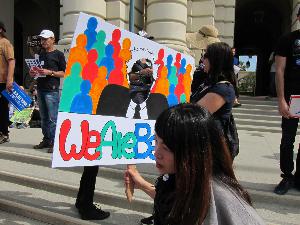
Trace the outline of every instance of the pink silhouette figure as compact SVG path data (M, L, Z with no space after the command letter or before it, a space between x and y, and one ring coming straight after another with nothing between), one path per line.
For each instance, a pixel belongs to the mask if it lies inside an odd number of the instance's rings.
M176 74L178 77L178 75L181 65L180 61L181 63L181 55L182 54L178 53L176 55L176 60L174 64L174 65L176 68Z
M163 48L159 50L157 59L154 63L158 65L159 65L157 72L157 78L155 83L151 91L151 93L159 93L157 92L156 91L157 84L161 78L162 68L163 70L164 64L164 50Z
M92 87L89 94L91 96L92 100L92 113L95 114L96 114L96 110L98 105L99 99L103 90L108 83L106 79L107 73L107 69L105 66L101 66L98 70L98 75L96 79L94 81L92 85Z
M87 55L88 53L86 49L87 42L87 38L85 34L79 34L76 39L76 46L70 49L70 52L66 69L65 73L67 77L70 74L72 65L76 62L79 62L81 66L81 68L83 68L87 62Z
M86 65L84 67L82 73L82 78L85 80L89 80L91 83L92 84L94 80L97 76L98 72L98 67L96 63L97 57L98 59L98 54L96 49L91 49L88 53L87 60L88 58L88 61Z
M125 38L123 41L122 46L122 50L121 50L119 55L122 60L123 64L122 68L123 80L123 86L125 87L129 87L129 86L127 78L127 62L132 58L132 54L130 50L131 44L131 40L129 38Z

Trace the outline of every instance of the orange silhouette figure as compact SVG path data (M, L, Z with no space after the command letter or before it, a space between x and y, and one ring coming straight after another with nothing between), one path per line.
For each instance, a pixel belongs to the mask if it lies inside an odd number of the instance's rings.
M159 65L157 72L157 79L156 77L157 82L155 82L155 83L151 91L151 93L157 93L156 91L157 83L160 79L161 79L161 75L162 69L164 66L164 60L163 62L164 56L164 49L160 49L158 53L158 57L156 61L154 63L158 65Z
M96 114L97 106L98 106L99 98L100 97L103 90L108 83L106 79L107 72L107 68L105 66L101 66L98 70L98 75L97 77L92 84L92 87L89 94L91 96L92 100L92 114Z
M188 64L186 67L186 72L183 76L184 92L186 97L186 101L189 102L190 102L191 86L191 74L192 68L191 64Z
M123 86L125 87L129 87L128 81L127 78L127 63L132 57L131 51L130 50L131 44L131 40L129 38L125 38L123 41L122 46L122 50L121 50L119 55L123 62L122 70L123 78Z
M84 80L88 80L93 84L94 79L97 77L98 73L98 67L96 63L97 57L98 59L98 54L96 49L91 49L88 53L88 57L87 55L88 60L87 64L84 67L82 73L82 77Z
M155 93L160 93L166 96L170 95L169 94L169 81L167 77L168 73L168 70L166 66L163 66L161 70L160 78L161 79L157 80L156 84L156 88Z
M81 66L81 68L83 68L87 62L87 56L88 54L86 48L85 48L87 44L87 38L85 34L79 34L76 39L76 46L70 49L70 53L69 55L68 62L65 73L65 76L68 76L70 73L72 65L76 62L79 62Z

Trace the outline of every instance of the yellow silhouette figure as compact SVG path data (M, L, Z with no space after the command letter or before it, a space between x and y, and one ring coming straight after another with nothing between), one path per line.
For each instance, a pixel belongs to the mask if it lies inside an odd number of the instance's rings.
M87 62L87 53L88 55L86 48L85 48L87 44L87 38L85 34L79 34L76 39L76 46L70 49L70 52L66 69L65 74L65 76L68 76L70 73L72 65L76 62L79 62L81 66L81 68L83 68Z
M157 80L157 84L156 86L155 93L160 93L166 96L166 98L169 94L169 85L170 85L169 81L167 77L168 73L168 70L166 66L163 66L161 72L161 74L160 79Z
M99 98L100 97L103 90L108 83L108 82L106 79L107 72L107 68L103 66L101 66L98 70L98 74L97 79L96 77L93 83L92 82L92 87L89 93L92 99L92 103L93 105L92 110L92 114L96 114L97 106L98 106Z
M122 43L122 50L121 50L119 55L123 62L122 73L124 78L123 81L123 86L128 88L129 87L127 77L127 64L126 64L132 57L131 51L130 50L131 44L131 40L129 38L125 38Z
M190 102L191 85L191 74L192 68L191 64L188 64L186 67L186 72L183 76L184 93L185 93L187 103L188 102Z

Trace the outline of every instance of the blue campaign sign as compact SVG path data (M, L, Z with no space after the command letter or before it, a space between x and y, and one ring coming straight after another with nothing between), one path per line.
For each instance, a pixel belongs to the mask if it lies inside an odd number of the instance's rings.
M32 100L20 87L17 83L14 82L13 84L13 88L11 92L6 91L8 90L3 90L2 93L2 95L6 97L9 102L18 110L21 111L25 108L26 108L31 104Z

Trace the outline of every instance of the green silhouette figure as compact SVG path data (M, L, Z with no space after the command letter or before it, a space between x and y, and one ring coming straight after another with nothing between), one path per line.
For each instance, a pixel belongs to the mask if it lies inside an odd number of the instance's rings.
M80 90L80 86L83 80L81 76L82 68L80 64L81 63L75 62L71 68L71 72L69 76L64 79L64 82L61 96L59 108L59 111L64 112L70 112L70 109L73 99L77 93L81 92Z
M93 44L92 49L96 49L97 53L98 53L98 57L96 63L98 65L99 65L102 59L105 55L105 50L106 44L105 46L106 33L102 30L100 30L97 34L96 39L97 41Z

